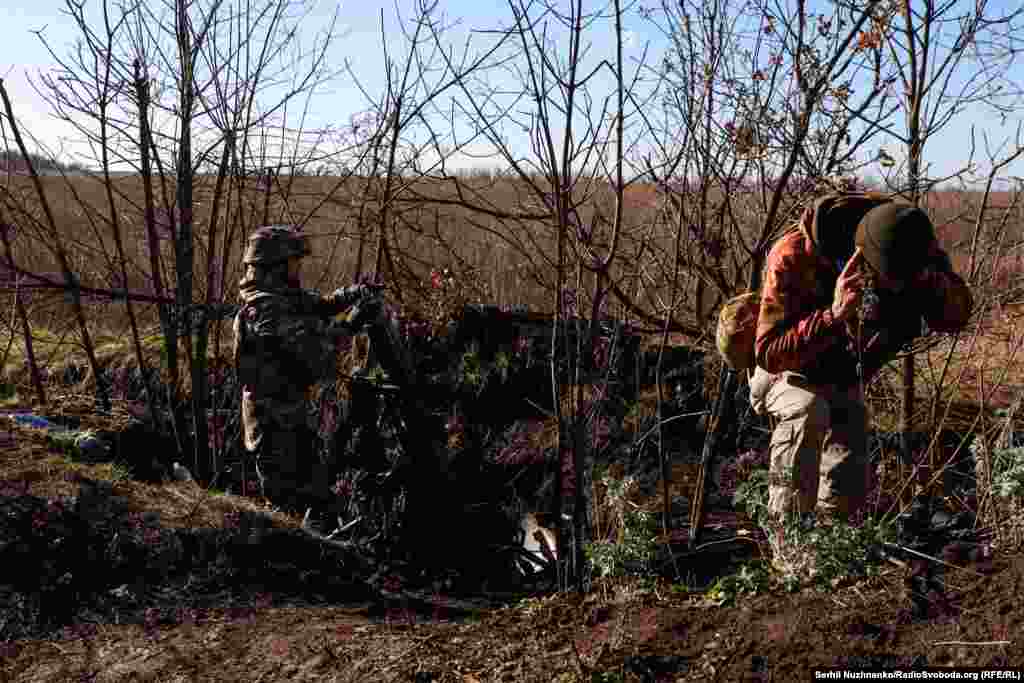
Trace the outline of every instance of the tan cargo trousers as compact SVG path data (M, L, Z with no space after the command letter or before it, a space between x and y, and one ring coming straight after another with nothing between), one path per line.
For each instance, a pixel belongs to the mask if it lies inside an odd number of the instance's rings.
M841 390L828 386L811 385L802 375L791 372L771 374L758 367L750 381L752 406L759 415L767 413L779 420L770 440L769 513L778 520L794 513L816 512L819 518L845 521L865 507L869 477L867 446L868 414L857 388Z

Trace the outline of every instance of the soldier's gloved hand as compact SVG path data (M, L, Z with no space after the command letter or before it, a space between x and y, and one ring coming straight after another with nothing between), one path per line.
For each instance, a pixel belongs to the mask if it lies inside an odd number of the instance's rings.
M369 297L377 295L381 293L385 290L386 286L383 282L375 282L373 283L363 283L356 286L360 288L360 293L365 297Z
M358 290L356 286L352 286L348 287L340 287L331 292L330 297L336 300L347 301L354 300L358 295Z
M357 284L339 288L333 291L330 296L335 302L346 306L350 306L368 298L369 291L365 285Z
M361 283L339 288L332 293L332 297L341 301L354 302L368 298L381 292L386 288L383 284L377 284Z

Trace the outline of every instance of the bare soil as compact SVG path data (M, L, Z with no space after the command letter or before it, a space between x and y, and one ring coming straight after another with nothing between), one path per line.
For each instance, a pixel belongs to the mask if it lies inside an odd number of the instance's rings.
M734 606L716 606L701 592L662 582L599 580L588 594L562 593L510 599L507 607L465 608L474 602L435 584L427 601L411 600L406 593L354 580L363 569L326 562L324 569L338 579L329 595L304 590L299 579L285 586L241 572L217 574L231 580L218 584L193 569L185 583L170 580L141 589L119 585L102 604L120 601L121 609L71 606L74 619L43 635L0 641L0 680L39 683L46 681L460 681L813 681L812 668L1024 667L1024 605L1024 555L1000 554L945 571L945 593L935 595L926 618L914 618L905 584L908 569L891 566L875 577L822 592L777 590L739 598ZM0 459L0 477L7 486L0 503L80 495L84 480L110 477L103 465L72 465L49 452L38 430L10 429ZM132 512L159 511L162 528L223 530L232 513L264 510L258 502L229 495L210 496L193 483L153 485L120 478L112 488ZM702 584L757 553L758 543L748 541L749 551L704 552L693 566ZM751 524L719 501L706 520L710 531L751 530ZM268 515L283 535L295 530L299 521L278 513ZM671 493L678 498L693 474L677 466ZM0 629L7 627L10 614L2 614ZM11 575L17 570L7 565L0 575Z
M1024 666L1024 614L1019 597L1024 586L1024 556L998 558L982 577L964 573L949 596L956 613L915 622L908 617L896 572L825 595L806 593L761 595L729 608L712 606L692 597L656 591L630 597L627 592L557 595L532 601L529 607L496 610L466 624L439 619L411 623L396 611L382 621L371 604L336 607L312 606L210 609L195 622L148 630L136 625L98 624L94 634L66 639L25 641L8 644L0 675L4 681L530 681L577 680L583 671L622 672L625 680L812 680L812 667L863 667L908 668L914 666L1007 668Z

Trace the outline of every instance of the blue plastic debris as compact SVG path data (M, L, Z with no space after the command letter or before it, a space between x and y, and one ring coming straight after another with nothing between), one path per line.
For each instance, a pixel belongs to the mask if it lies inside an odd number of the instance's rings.
M46 418L32 413L12 413L3 415L19 425L49 430L48 437L59 441L72 443L76 449L87 455L93 454L98 455L106 451L109 447L107 443L92 431L68 429L57 423L53 422Z
M7 416L19 424L31 427L47 429L52 429L57 427L45 418L30 413L28 414L10 414Z

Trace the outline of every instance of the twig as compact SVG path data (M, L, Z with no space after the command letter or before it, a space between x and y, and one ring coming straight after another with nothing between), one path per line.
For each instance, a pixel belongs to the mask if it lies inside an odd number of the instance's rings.
M553 418L554 414L530 399L524 397L524 401L532 407L542 413L548 418Z
M950 645L957 646L978 646L1001 645L1008 645L1012 644L1012 641L1004 640L999 641L978 641L974 642L966 641L944 641L931 643L934 646Z
M338 536L362 521L362 516L360 516L346 523L327 536L328 539L332 539Z
M753 543L757 546L759 544L757 539L744 536L735 536L730 538L706 542L697 546L693 552L696 552L713 545L739 541L745 541Z
M882 544L889 549L894 549L903 552L964 572L973 574L980 577L984 577L985 575L975 571L949 563L937 558L903 546L887 543Z
M196 499L186 518L186 523L190 530L192 527L192 521L195 514L208 497L210 491L220 478L226 469L226 467L219 470L205 489L201 492L200 496Z
M693 550L682 553L672 555L670 559L665 561L662 565L663 566L672 561L683 559L688 559L696 556L704 549L710 546L722 544L735 543L740 541L744 541L759 545L757 539L739 536L706 542L696 546Z
M904 569L907 567L907 563L887 555L885 557L886 560L899 568Z
M657 424L651 428L632 445L633 449L638 451L643 442L655 432L660 427L679 419L691 417L702 416L710 413L711 411L705 410L700 411L678 414L662 420Z

